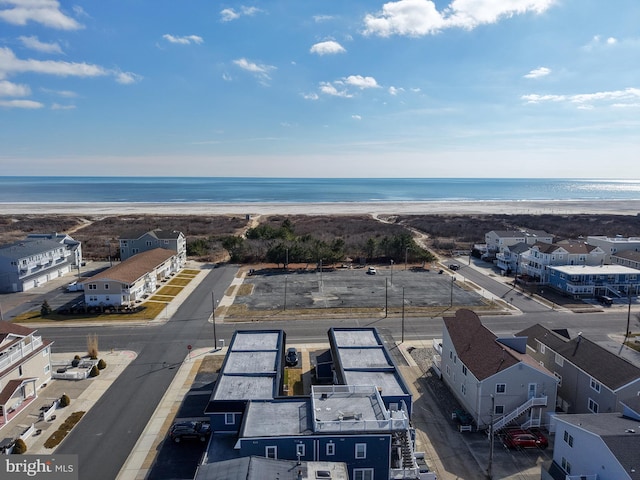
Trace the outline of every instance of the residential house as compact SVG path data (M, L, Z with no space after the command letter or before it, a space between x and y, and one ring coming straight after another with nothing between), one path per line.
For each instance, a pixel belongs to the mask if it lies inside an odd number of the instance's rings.
M513 273L515 277L523 274L520 264L520 257L532 247L525 243L519 243L514 245L505 246L502 251L496 254L496 267L506 275Z
M49 281L69 273L81 258L80 244L66 235L62 238L57 235L46 235L41 238L37 236L25 239L0 247L0 293L27 291Z
M610 263L616 265L621 265L640 270L640 251L626 250L628 251L624 251L610 255Z
M0 428L10 422L24 406L36 398L38 389L51 379L51 368L50 347L53 342L44 340L39 336L35 336L36 330L0 320Z
M507 247L515 245L519 243L524 243L528 245L532 245L537 242L552 243L554 236L544 231L522 229L524 230L497 230L491 231L485 234L485 242L487 249L487 256L492 257L501 252Z
M511 337L499 338L484 326L475 312L467 309L459 309L453 317L445 317L441 354L442 378L461 405L471 416L478 430L492 427L496 431L513 422L526 426L539 426L548 424L548 415L554 412L557 382L553 374L527 354L525 339Z
M618 413L600 414L560 414L555 417L556 430L552 462L542 468L541 480L640 480L640 416L635 410L631 416Z
M635 269L619 265L581 266L576 265L569 265L565 266L547 266L548 280L547 285L561 293L576 298L593 298L599 296L609 296L613 298L625 298L629 296L637 296L640 292L640 272Z
M333 329L329 330L330 348L333 355L336 385L311 386L311 392L298 396L285 396L281 383L284 369L285 334L281 331L237 331L233 337L205 413L210 416L213 434L207 455L209 461L230 459L229 445L233 445L237 457L259 456L274 459L347 463L350 479L398 478L417 479L421 476L413 448L414 433L409 422L411 395L376 329Z
M173 251L157 248L139 254L101 272L82 282L84 293L85 304L89 307L113 307L130 306L156 291L162 280L179 271L177 256Z
M56 241L66 246L66 248L72 252L68 257L74 269L79 269L83 262L82 247L82 243L72 238L69 234L55 232L53 233L34 233L27 235L26 239L47 239Z
M566 330L551 330L538 323L516 334L517 337L527 337L527 351L537 361L551 371L558 378L557 409L567 413L606 413L623 411L619 401L640 395L640 369L629 361L581 335L571 339Z
M320 479L335 480L350 480L346 464L338 462L322 462L272 459L258 456L249 456L200 465L195 474L194 480L260 480L268 479L289 480L316 480Z
M588 236L586 241L588 244L600 247L605 253L605 263L609 263L611 260L611 256L623 252L631 251L640 252L640 237L626 237L618 236L612 237L593 235L595 236Z
M120 259L123 261L137 254L158 248L168 249L172 251L176 254L177 268L182 268L186 263L186 240L184 234L178 231L169 231L157 229L152 231L142 232L131 232L120 236L119 243Z
M604 262L604 252L600 247L589 245L581 241L569 240L565 240L553 244L541 243L534 244L529 250L521 255L520 271L529 278L541 285L546 285L549 281L549 267L554 266L569 266L573 265L586 266L601 266Z

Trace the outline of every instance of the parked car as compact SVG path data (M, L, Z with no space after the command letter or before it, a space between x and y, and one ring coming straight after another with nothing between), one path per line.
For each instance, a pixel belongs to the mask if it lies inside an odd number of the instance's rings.
M180 442L184 439L198 439L203 442L207 440L211 432L209 422L192 422L179 422L172 425L169 434L170 438L176 443Z
M611 297L603 295L600 295L596 297L599 303L604 304L602 305L610 306L613 304L613 300Z
M74 281L67 285L66 290L68 292L84 291L83 290L83 285L78 283L76 282L78 281Z
M297 366L299 360L298 357L298 353L296 348L292 347L288 348L286 353L285 360L287 366Z
M548 440L540 430L525 430L518 428L512 428L506 430L503 437L503 443L507 448L514 449L535 448L546 449L548 446Z
M455 271L460 269L460 265L456 264L457 263L455 263L449 264L448 268L454 271Z
M377 272L375 267L368 267L367 272L367 274L371 275L375 275Z

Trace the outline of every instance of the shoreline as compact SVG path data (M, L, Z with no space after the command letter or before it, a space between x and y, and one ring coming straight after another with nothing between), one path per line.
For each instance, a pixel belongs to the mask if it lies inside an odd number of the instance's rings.
M453 215L490 214L526 214L530 215L553 214L597 214L638 215L640 211L640 200L554 200L470 201L459 201L363 202L281 203L170 203L79 202L57 203L0 203L0 209L3 215L108 215L144 214L167 215L311 215L400 214L409 215L448 214Z

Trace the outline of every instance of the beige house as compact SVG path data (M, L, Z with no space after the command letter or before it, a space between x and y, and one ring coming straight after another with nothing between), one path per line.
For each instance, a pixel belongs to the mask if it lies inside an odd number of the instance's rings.
M140 253L82 282L86 307L111 307L132 306L136 302L155 292L162 280L179 271L180 267L176 253L162 248L158 248Z
M44 340L40 337L35 335L36 330L6 322L0 322L0 429L5 425L25 406L36 398L38 389L51 379L51 370L50 347L53 342Z

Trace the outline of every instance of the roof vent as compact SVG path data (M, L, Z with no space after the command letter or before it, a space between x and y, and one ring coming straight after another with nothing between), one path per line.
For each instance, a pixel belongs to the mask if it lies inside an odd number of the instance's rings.
M635 433L635 430L633 429L627 429L626 428L625 433Z

